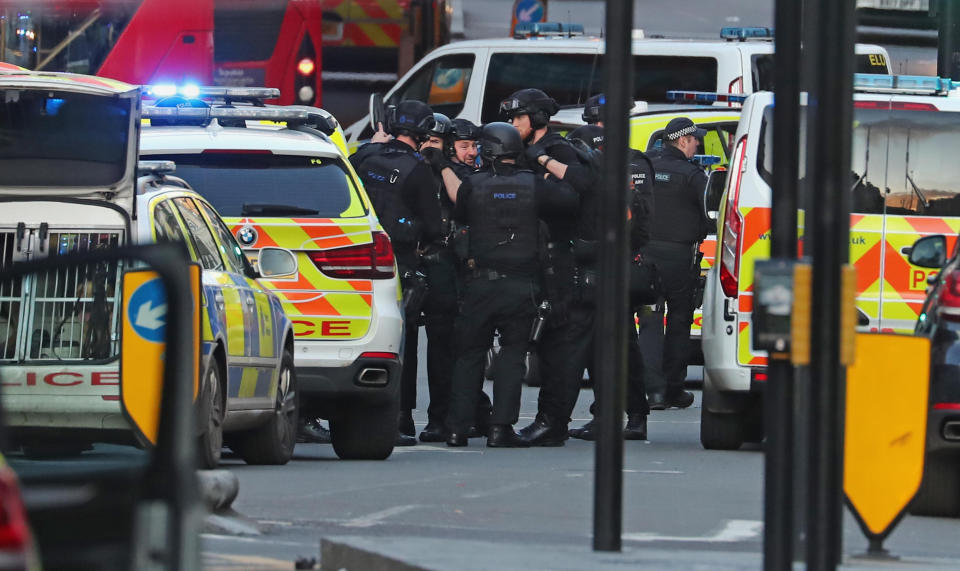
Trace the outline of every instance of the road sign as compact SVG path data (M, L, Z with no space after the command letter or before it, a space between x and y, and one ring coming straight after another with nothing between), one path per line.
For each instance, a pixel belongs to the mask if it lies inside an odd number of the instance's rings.
M155 445L158 431L166 348L165 339L167 316L167 305L165 291L161 280L156 272L151 270L131 270L124 273L122 285L122 327L121 331L120 394L124 413L143 440ZM200 334L200 267L192 263L189 268L194 295L193 312L193 328L196 337L194 356L194 398L196 398L199 378Z
M545 22L547 15L547 0L515 0L512 13L512 20L510 32L510 37L513 37L517 23L528 23Z
M893 529L919 488L922 479L925 447L929 384L930 340L923 337L887 334L856 334L856 362L848 370L847 378L844 463L844 491L850 506L870 544L870 552L882 551L881 542Z

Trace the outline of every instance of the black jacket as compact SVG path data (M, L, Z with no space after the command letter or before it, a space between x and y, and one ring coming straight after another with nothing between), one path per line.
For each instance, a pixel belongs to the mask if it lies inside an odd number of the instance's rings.
M689 161L679 149L667 144L663 149L650 157L655 171L653 193L656 206L656 216L652 218L650 239L654 241L663 241L690 244L703 240L707 234L710 224L705 212L703 202L707 178L702 169Z

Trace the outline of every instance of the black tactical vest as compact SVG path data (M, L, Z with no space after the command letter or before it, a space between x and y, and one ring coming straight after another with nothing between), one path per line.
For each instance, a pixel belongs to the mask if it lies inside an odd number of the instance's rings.
M491 172L485 172L471 176L473 186L468 205L468 218L470 229L469 254L478 267L494 269L505 273L532 276L538 271L538 246L539 224L535 194L535 175L528 171L518 171L512 174L495 175Z
M655 170L653 193L657 213L652 219L650 240L668 241L692 244L700 240L702 233L702 208L697 200L697 190L702 193L702 189L693 189L689 188L693 176L699 168L684 159L682 154L678 151L665 148L661 153L650 158Z
M419 225L415 219L413 210L408 201L413 197L404 196L403 189L406 180L416 167L420 160L412 150L408 151L390 148L386 148L382 152L374 154L364 159L357 170L381 224L394 243L403 244L415 243L419 238Z

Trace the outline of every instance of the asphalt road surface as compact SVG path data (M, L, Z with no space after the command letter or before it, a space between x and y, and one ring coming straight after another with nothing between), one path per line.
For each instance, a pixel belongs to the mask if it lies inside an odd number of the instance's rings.
M592 559L591 546L594 444L572 439L563 448L486 449L483 439L472 439L468 448L451 449L440 443L399 449L384 462L345 462L337 459L330 445L298 444L292 461L283 467L253 467L229 458L223 463L240 478L240 494L233 507L262 527L262 536L241 537L209 532L203 538L205 564L209 570L248 567L290 569L297 556L317 557L320 539L354 538L431 568L483 569L604 568L604 561L616 569L631 557L664 557L678 568L714 564L721 558L730 558L734 568L759 568L762 539L763 456L758 448L732 452L704 451L699 444L700 395L691 409L653 412L649 423L649 442L626 442L624 462L624 556ZM902 558L901 564L921 562L924 568L960 568L960 520L906 517L888 540L887 547ZM867 544L849 513L845 525L844 549L849 557L865 552ZM520 425L530 422L536 411L536 389L524 388ZM414 415L420 430L425 422L427 398L425 372L420 371L419 406ZM588 418L592 392L583 390L574 417L574 427Z

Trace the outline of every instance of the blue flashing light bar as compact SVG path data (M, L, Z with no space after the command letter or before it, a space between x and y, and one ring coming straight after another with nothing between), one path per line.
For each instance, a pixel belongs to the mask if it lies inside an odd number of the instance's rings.
M721 157L716 155L705 155L696 154L690 161L702 167L706 167L716 165L721 163Z
M774 29L767 27L723 27L720 33L720 37L725 40L735 40L744 41L748 39L770 39L774 37Z
M854 89L864 91L875 91L926 94L945 94L960 85L949 78L944 78L932 76L870 74L856 73L854 77Z
M179 86L172 84L158 84L156 85L144 85L142 91L142 97L149 99L156 99L178 95L182 96L188 99L209 98L254 99L260 100L271 99L278 99L280 95L280 90L276 88L250 87L202 86L194 84L187 84Z
M677 102L688 102L710 104L718 102L737 103L743 103L748 95L744 94L721 93L692 91L673 90L667 92L667 100Z
M544 36L571 36L584 34L584 26L580 24L565 24L557 22L536 22L534 23L519 23L515 26L514 33L515 38L524 38Z

